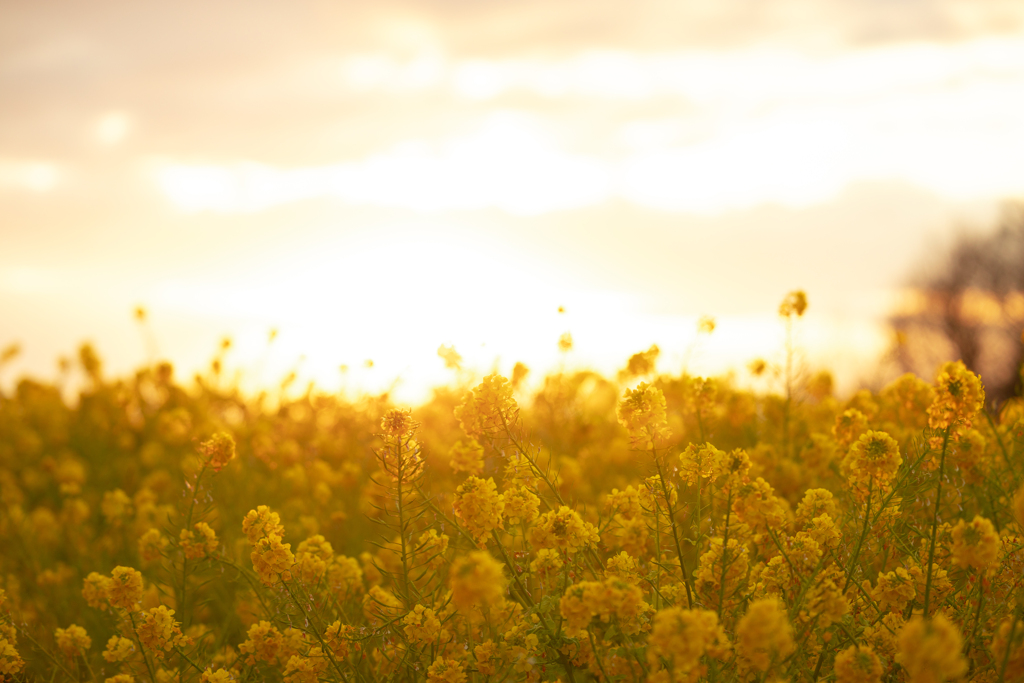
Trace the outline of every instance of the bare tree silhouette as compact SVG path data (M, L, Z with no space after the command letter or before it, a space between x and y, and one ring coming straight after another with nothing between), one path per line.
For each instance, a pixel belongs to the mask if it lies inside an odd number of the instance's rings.
M888 319L896 339L890 357L899 371L929 376L942 361L959 359L984 378L989 403L997 406L1021 391L1021 372L1024 356L1024 202L1011 202L1004 205L993 231L987 233L961 232L947 252L927 258L926 265L912 278L904 305Z

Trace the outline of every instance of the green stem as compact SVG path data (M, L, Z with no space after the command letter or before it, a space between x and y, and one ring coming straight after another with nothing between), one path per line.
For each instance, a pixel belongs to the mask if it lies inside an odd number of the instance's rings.
M48 658L74 682L77 678L53 655L48 650L44 648L29 634L27 630L23 630L19 635L26 638L33 646L44 654Z
M977 632L980 620L980 616L983 608L984 601L983 576L979 575L977 578L978 582L978 603L975 615L975 621L970 638L967 643L965 653L969 659L970 652L976 641Z
M1017 625L1017 616L1016 613L1011 616L1011 626L1000 668L998 683L1004 683L1005 675L1010 653L1013 645L1013 639Z
M604 666L600 656L598 653L597 647L592 632L588 629L588 634L595 660L596 661L604 679L606 681L610 680Z
M180 604L182 613L183 626L188 627L191 616L186 604L188 561L188 556L183 552L182 583ZM191 530L192 523L192 519L201 479L208 465L204 464L197 475L192 491L192 495L185 522L184 529L187 532Z
M331 649L327 646L314 622L301 604L297 599L285 580L281 580L280 582L296 606L297 606L309 623L312 631L320 645L322 651L327 657L342 681L346 679L340 667L334 658Z
M399 530L403 583L402 587L405 609L409 611L411 607L409 585L410 587L404 514L402 485L404 476L404 462L402 450L402 437L399 437L397 450L398 462L398 479L396 483L396 503L399 521Z
M941 455L936 494L936 502L933 514L926 580L925 592L923 608L923 616L927 619L929 609L934 557L938 522L938 517L941 501L942 481L944 474L944 465L949 439L950 429L948 426L945 431Z
M201 673L205 671L183 652L180 647L175 647L174 649L176 653L195 669Z
M134 636L139 647L139 650L150 676L151 681L155 683L156 680L155 673L146 654L137 632L134 616L130 610L125 610L128 614Z
M526 591L505 549L500 542L495 531L491 531L492 537L508 567L522 599L525 600L530 607L537 615L541 623L552 639L552 646L556 648L560 660L563 665L570 680L575 683L575 677L572 665L554 642L557 637L556 632L552 630L550 625L544 614L538 610L536 604Z
M658 472L659 478L664 496L669 515L669 519L680 565L680 570L683 576L684 584L686 588L688 604L688 608L693 609L693 602L692 589L690 584L690 580L683 557L682 549L678 534L676 521L671 499L664 476L660 461L658 460L656 450L652 448L652 453Z
M863 529L854 552L852 556L847 574L847 579L843 589L844 594L852 581L854 567L858 558L867 533L871 516L870 504L873 491L873 479L869 479L869 486L865 509L865 519Z
M724 601L727 569L728 546L729 534L729 525L731 508L732 493L733 489L730 483L728 493L724 532L723 539L722 562L722 568L719 593L718 608L718 612L719 620L721 620Z

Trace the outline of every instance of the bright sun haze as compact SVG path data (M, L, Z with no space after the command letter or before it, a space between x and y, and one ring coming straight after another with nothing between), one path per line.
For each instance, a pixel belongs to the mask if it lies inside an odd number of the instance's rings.
M0 32L0 345L22 343L19 371L52 377L54 359L90 338L115 372L127 370L159 354L190 372L204 367L225 335L235 340L229 364L248 368L253 382L271 384L291 370L328 388L385 389L413 401L449 376L436 350L451 343L475 371L509 370L517 360L541 371L566 364L614 371L631 354L657 343L665 370L717 374L779 351L783 335L776 308L787 291L802 287L811 301L798 338L812 363L833 368L841 387L851 388L889 343L881 325L914 263L956 223L982 225L1024 184L1024 4L962 0L891 4L798 0L599 4L579 1L440 2L140 3L100 0L88 3L7 2ZM718 320L714 335L697 337L697 320L707 314ZM143 305L150 327L141 338L130 313ZM560 354L557 341L568 330L573 350Z

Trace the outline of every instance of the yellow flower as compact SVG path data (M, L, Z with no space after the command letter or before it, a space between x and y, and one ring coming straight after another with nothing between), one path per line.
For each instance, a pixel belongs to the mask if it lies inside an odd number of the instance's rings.
M450 465L453 471L460 472L465 472L470 475L478 475L483 471L484 463L484 448L474 439L469 439L467 444L460 440L455 443L450 452Z
M743 596L739 592L744 581L745 582L749 566L748 559L749 552L747 547L737 542L736 538L730 538L727 546L723 546L723 537L713 537L706 552L701 555L695 575L694 588L704 604L717 610L721 601L723 609L735 606ZM723 574L725 583L723 588Z
M627 379L648 375L654 371L657 359L660 354L660 350L658 346L652 345L647 351L634 354L628 359L626 368L619 373L620 379ZM714 324L712 320L711 325L713 329Z
M355 628L349 625L342 624L340 620L337 620L327 628L324 635L324 640L334 657L343 660L347 658L353 649L354 643Z
M779 312L780 316L788 318L794 315L800 318L804 313L808 305L805 292L801 290L795 290L788 293L780 305Z
M163 657L164 652L170 650L174 647L188 644L189 639L181 634L180 624L173 619L174 610L168 609L164 604L142 613L140 622L137 627L137 635L142 644L149 649L158 657Z
M654 672L667 665L674 681L694 683L703 672L700 661L705 655L722 659L729 655L729 643L714 611L673 607L658 611L654 616L652 628L648 638L647 657L650 666Z
M936 393L932 404L928 407L929 425L932 429L946 429L952 427L969 428L974 417L984 404L984 391L980 378L965 367L961 361L944 363L941 367L936 380Z
M805 621L813 621L815 628L824 629L835 623L839 622L850 610L849 601L842 591L845 584L845 574L837 565L833 564L813 577L813 582L806 595L804 608L800 613L800 617Z
M513 388L507 379L497 374L493 374L488 376L466 396L463 403L453 413L467 435L476 438L486 435L490 437L503 432L517 422L519 410L513 396Z
M948 577L948 572L937 564L933 562L932 569L930 596L936 605L941 604L954 588ZM927 576L922 566L912 561L907 569L913 578L917 595L923 596L927 585Z
M879 574L876 579L876 585L870 592L872 599L878 603L878 608L883 611L892 611L901 612L910 601L914 600L917 593L914 580L910 572L901 566L885 574Z
M106 607L105 603L109 600L110 592L113 582L111 578L102 575L96 572L92 572L85 578L82 594L89 606L93 608L102 609Z
M381 429L384 435L395 437L404 437L410 435L416 428L416 424L412 419L410 409L390 409L384 416L381 421Z
M612 492L606 496L603 505L603 515L610 517L616 515L620 515L626 519L634 519L642 514L642 509L639 497L639 493L634 486L630 485L624 490L612 489Z
M990 521L980 516L975 516L971 523L966 523L963 519L951 530L952 544L951 551L954 560L959 567L964 568L986 569L997 563L1001 544L999 537Z
M215 531L206 522L200 522L194 525L195 532L182 529L179 536L179 543L186 558L191 559L200 559L215 552L219 544Z
M144 562L149 563L158 560L169 543L167 539L163 536L159 529L153 528L149 528L139 539L138 543L139 555Z
M754 481L745 483L736 490L736 497L733 503L733 511L741 522L748 525L753 529L763 530L769 527L776 529L783 527L787 520L787 511L780 500L775 494L773 488L763 478L759 477Z
M805 527L805 531L820 547L825 548L834 549L838 547L842 539L842 535L831 516L827 514L823 514L811 520L809 524Z
M465 683L466 679L466 675L462 664L455 660L445 658L439 655L427 670L427 679L428 683Z
M110 638L102 655L105 660L111 663L124 661L130 657L135 653L136 649L135 643L130 639L115 635Z
M0 675L12 675L21 671L24 667L24 661L20 656L15 647L15 636L13 628L0 630Z
M228 669L221 669L213 670L212 668L208 668L203 671L200 679L200 683L227 683L235 679L234 678Z
M607 578L613 578L631 584L636 585L640 580L640 568L638 560L627 553L627 552L623 551L608 558L605 568L605 574Z
M418 644L429 644L439 639L442 635L442 625L434 610L427 608L422 605L418 604L402 619L404 633L410 642Z
M325 575L329 564L333 562L334 555L332 545L321 535L315 535L299 543L295 557L295 569L301 581L309 585L317 585Z
M866 493L869 488L876 493L886 489L896 474L903 461L898 445L894 439L884 432L866 431L852 445L844 462L848 480L857 488L859 493Z
M402 603L393 594L379 586L371 586L369 592L363 596L363 615L375 626L398 616L402 610Z
M917 432L927 426L927 408L934 401L935 391L930 384L911 373L907 373L895 380L881 391L879 396L883 405L883 414L890 423L901 427L908 432Z
M834 666L836 677L836 683L880 683L883 668L881 662L871 646L867 645L852 645L836 655Z
M488 640L483 643L475 647L473 652L475 658L477 671L482 675L487 676L496 674L501 657L500 646L492 640Z
M607 623L613 615L617 617L620 629L626 634L636 634L639 630L638 618L643 608L642 593L638 587L612 578L601 581L584 581L570 586L560 600L559 607L560 613L564 620L563 626L566 634L570 637L575 637L588 626L592 618L599 617Z
M283 647L283 639L281 633L267 621L261 621L248 629L247 640L239 645L239 652L247 655L246 663L253 666L258 660L272 665L276 663Z
M659 515L665 515L668 511L670 506L674 507L678 500L678 494L677 487L671 482L666 482L663 487L661 475L654 475L645 479L638 492L638 496L641 508L650 514L654 514L657 509Z
M261 539L255 544L250 556L255 571L262 582L268 586L274 585L278 579L285 581L292 579L290 570L295 563L295 559L290 544L282 544L280 535L272 535Z
M534 526L530 529L529 536L530 543L536 548L558 549L571 554L597 543L599 538L596 528L592 524L583 521L579 514L568 507L563 505L557 510L550 511L540 516Z
M335 557L334 562L327 568L327 581L332 591L341 602L358 595L364 591L363 573L358 561L354 558L339 555Z
M284 671L284 683L319 683L321 677L328 669L329 661L320 648L314 648L306 656L292 655L286 663Z
M546 584L552 583L557 579L564 564L558 551L550 549L541 549L537 551L537 557L530 563L530 571Z
M860 411L855 408L851 408L838 415L832 429L832 433L836 440L837 446L840 452L845 452L864 432L868 431L868 418Z
M818 488L805 491L803 497L795 510L795 517L800 523L807 525L815 518L823 514L827 514L834 520L837 516L837 506L832 493L825 489Z
M104 683L135 683L134 677L128 674L118 674L114 676L106 678Z
M523 486L518 486L506 491L503 495L505 505L503 513L511 526L522 524L529 525L537 518L540 502L539 498Z
M1024 485L1022 485L1015 494L1012 501L1012 513L1018 524L1024 530Z
M715 479L722 471L722 467L726 459L726 454L709 443L700 446L692 443L679 455L680 464L679 475L682 482L688 485L696 485L700 479Z
M85 629L72 623L66 629L62 628L57 628L55 632L55 639L58 647L69 658L77 655L83 653L91 647L92 641Z
M472 607L487 609L498 602L503 598L507 581L504 575L502 563L497 562L487 551L472 551L465 555L458 557L452 564L449 574L449 584L452 591L452 601L459 610L468 614Z
M502 515L505 503L503 495L499 494L492 478L484 480L470 475L464 483L457 487L453 506L456 515L461 521L466 530L479 541L484 538L494 530L503 528Z
M957 678L967 671L967 663L962 654L962 639L956 627L941 614L936 614L929 622L920 616L915 616L906 623L897 635L898 652L895 659L907 671L909 683L940 683L945 680Z
M142 599L143 587L143 581L141 573L131 567L118 566L113 570L109 587L109 601L112 606L130 610L134 610Z
M254 545L261 539L273 535L283 537L285 530L281 524L278 513L272 512L268 506L262 504L255 510L250 510L242 521L242 528L250 544Z
M236 454L235 442L229 434L222 432L218 432L209 439L201 443L198 448L203 463L217 473L234 458Z
M661 446L668 435L665 398L661 390L642 382L633 390L626 390L617 407L616 413L619 423L625 427L635 448L650 449Z
M408 483L413 481L423 473L424 463L420 447L413 435L419 425L411 417L411 411L407 409L390 409L382 419L381 425L384 448L376 453L382 468L394 482Z
M793 629L788 620L784 605L777 598L765 598L751 603L746 613L736 625L737 652L747 666L757 671L766 672L774 665L788 657L796 648L793 638Z
M446 534L440 534L434 529L429 529L419 536L415 552L421 559L420 561L432 570L437 570L444 566L445 562L445 554L448 548L450 539Z

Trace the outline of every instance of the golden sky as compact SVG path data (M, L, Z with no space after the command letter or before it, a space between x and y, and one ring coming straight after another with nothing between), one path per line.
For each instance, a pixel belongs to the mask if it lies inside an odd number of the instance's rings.
M18 341L26 350L15 371L52 376L55 357L91 338L116 372L145 361L147 348L130 316L136 304L147 307L159 352L190 371L207 361L225 334L236 339L236 360L267 381L302 361L300 373L337 387L341 363L350 366L349 387L380 388L400 377L399 393L411 400L446 375L435 349L448 342L481 371L523 360L539 369L561 363L615 369L631 353L659 343L665 369L713 373L779 352L777 304L789 289L805 288L811 304L800 338L812 362L832 365L846 387L869 372L886 339L878 324L909 271L959 223L984 225L1001 201L1024 191L1024 2L972 0L780 0L697 2L540 0L404 2L4 2L0 27L0 345ZM716 316L717 332L693 346L700 315ZM572 354L560 359L555 342L568 329L576 342ZM272 350L265 348L270 328L281 330Z

